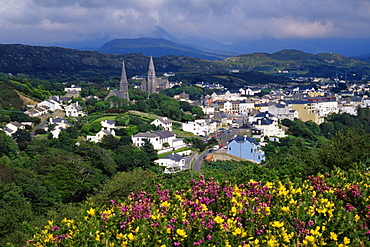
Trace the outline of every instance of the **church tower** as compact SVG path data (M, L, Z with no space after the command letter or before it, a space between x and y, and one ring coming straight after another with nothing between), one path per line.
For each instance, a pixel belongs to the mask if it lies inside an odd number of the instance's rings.
M147 79L148 93L156 93L157 91L157 76L156 78L154 63L152 57L150 57L149 67L148 70Z
M124 60L122 63L122 70L120 84L120 92L123 97L129 101L130 101L129 97L128 88L128 82L126 74L125 65Z
M156 76L154 64L153 59L154 58L150 57L148 72L147 77L142 83L140 87L141 90L150 94L153 93L158 93L163 90L170 87L169 86L169 82L167 78L161 78Z

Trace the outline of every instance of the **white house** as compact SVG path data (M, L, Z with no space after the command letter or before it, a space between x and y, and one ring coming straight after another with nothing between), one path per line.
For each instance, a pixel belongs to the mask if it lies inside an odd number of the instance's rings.
M244 115L248 113L254 109L254 101L252 100L242 100L244 101L240 101L239 106L239 113Z
M53 126L51 130L50 129L51 134L52 132L53 138L58 138L61 131L67 129L67 128L72 126L72 124L68 123L69 122L65 119L58 117L54 118L56 119L50 118L49 121L49 125ZM45 128L49 128L47 127L45 126ZM46 129L45 129L46 131L48 130Z
M278 120L288 119L292 121L296 118L298 118L298 111L294 110L291 109L291 105L287 104L275 104L273 105L269 105L268 108L268 112L276 116Z
M73 117L79 117L87 115L83 112L83 108L77 102L66 106L65 107L66 116Z
M96 142L101 142L104 136L107 135L111 135L115 136L115 130L116 126L115 125L115 121L107 120L105 120L100 122L102 126L101 130L95 135L93 136L87 136L87 140L93 142L98 143Z
M39 103L38 104L37 106L40 107L44 106L49 107L51 111L54 111L60 109L58 110L62 110L63 108L63 106L61 102L54 99L48 99L50 100L46 100Z
M277 118L272 114L267 112L263 112L254 116L254 122L252 122L253 127L257 128L258 129L262 129L265 136L269 136L284 137L286 136L284 130L283 130L279 128Z
M10 136L14 133L19 129L23 129L26 127L21 124L22 123L16 122L12 122L8 123L5 127L4 132L9 136Z
M144 133L139 133L133 136L132 137L132 141L134 145L140 147L144 145L145 141L145 140L149 140L155 150L159 150L163 149L170 148L175 150L186 146L186 145L183 141L183 139L176 138L176 137L172 132L168 131L161 131L159 132L152 133L148 132Z
M241 94L242 95L246 95L255 96L253 95L257 94L261 92L261 89L256 88L253 88L247 87L249 88L240 88L239 91Z
M166 117L160 117L162 118L158 118L151 122L150 124L157 126L157 127L160 126L165 130L170 131L172 131L172 121Z
M176 153L172 153L172 154L166 156L160 159L153 161L156 163L160 166L163 166L164 168L163 172L166 173L176 173L181 171L184 170L185 162L185 158L180 155Z
M182 128L183 130L194 134L195 135L201 135L206 136L210 134L211 133L215 132L217 127L217 123L212 121L210 121L203 119L199 119L197 120L191 121L182 124Z

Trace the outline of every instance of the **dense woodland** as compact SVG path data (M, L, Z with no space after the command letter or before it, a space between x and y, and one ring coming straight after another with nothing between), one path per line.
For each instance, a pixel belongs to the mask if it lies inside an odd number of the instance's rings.
M48 220L59 221L65 217L72 217L84 209L87 202L102 206L112 200L118 201L126 198L130 193L145 190L149 193L155 190L155 185L159 183L165 188L178 189L188 189L188 181L200 175L192 171L169 175L162 174L153 162L159 156L149 143L140 148L132 146L130 136L142 131L157 130L148 124L150 120L140 115L130 114L127 110L135 110L169 117L174 120L183 121L203 117L201 109L184 102L179 102L168 96L187 90L196 99L200 93L197 89L184 87L179 89L170 89L164 94L153 94L149 96L141 91L130 89L130 96L136 103L132 103L112 97L108 102L89 99L83 105L89 113L89 118L67 119L74 125L61 133L58 139L54 139L46 133L38 133L44 135L44 139L32 138L29 130L20 130L11 137L0 131L0 215L0 246L10 242L16 246L22 246ZM292 180L300 180L319 173L329 173L337 167L345 171L367 172L370 155L370 145L368 141L370 137L370 109L358 109L358 117L347 114L332 114L320 125L310 122L284 120L280 123L287 128L289 136L277 142L271 142L265 148L267 159L263 165L257 165L252 163L231 161L206 163L202 169L202 174L207 178L212 177L219 181L232 181L242 184L251 179L266 181L288 178ZM41 120L27 117L20 111L23 106L14 90L4 90L8 87L36 99L42 99L61 90L62 85L50 85L45 81L33 80L26 78L16 79L9 77L3 77L1 83L6 86L2 87L0 121L3 125L11 121L32 121L37 124ZM117 125L127 127L116 131L118 138L107 136L98 144L82 141L86 135L95 133L100 130L99 118L109 116L115 119ZM202 151L207 144L196 138L187 138L195 150ZM92 87L90 89L103 96L108 92ZM12 105L8 105L10 96L14 100ZM215 145L212 139L208 145Z

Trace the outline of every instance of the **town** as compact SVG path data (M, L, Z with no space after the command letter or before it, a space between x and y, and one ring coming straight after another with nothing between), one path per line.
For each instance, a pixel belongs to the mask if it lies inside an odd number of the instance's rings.
M366 94L370 89L368 84L347 83L343 81L335 80L331 82L326 78L309 78L315 82L319 82L320 87L294 86L270 88L266 85L262 87L258 85L229 90L219 83L199 82L192 86L209 90L207 94L203 95L197 100L191 99L190 95L184 91L173 96L173 99L201 110L189 116L188 121L176 122L175 128L170 115L155 117L147 123L154 127L144 132L135 131L129 137L132 144L137 147L141 147L148 141L161 158L154 160L155 164L159 165L164 173L174 173L193 168L199 172L203 161L228 160L245 160L261 164L266 158L263 148L269 142L278 142L282 138L287 137L286 127L281 124L282 120L287 119L292 121L298 119L304 122L312 122L318 125L322 124L327 116L331 114L339 114L346 113L356 116L358 108L367 108L370 104L370 99ZM136 104L135 100L130 101L128 80L126 74L125 64L123 61L119 89L111 88L103 99L92 95L82 98L81 93L82 88L73 84L64 88L65 94L51 96L46 100L34 104L30 104L24 113L29 116L43 119L43 122L36 126L31 122L20 122L14 121L7 123L3 130L10 137L19 130L32 129L32 138L39 138L48 134L49 138L59 138L60 133L73 126L68 120L88 119L88 108L86 101L93 101L97 105L103 106L106 101L106 113L111 108L118 108L123 105ZM133 87L149 94L157 94L169 88L181 87L182 81L169 82L169 78L175 74L171 72L165 73L160 77L156 76L155 66L152 57L150 57L147 76L136 76L132 78L141 82L141 85ZM116 134L117 130L122 133L122 128L127 129L126 125L116 126L116 118L120 118L118 114L107 114L101 117L94 135L85 134L83 139L79 138L75 145L80 145L81 141L96 143L102 142L107 136L119 138ZM195 153L192 144L184 140L184 137L195 137L207 144L211 139L213 146ZM337 88L338 84L347 85L343 90L334 92L330 89ZM261 90L267 91L261 96ZM240 71L229 71L236 74ZM136 111L129 110L132 114Z

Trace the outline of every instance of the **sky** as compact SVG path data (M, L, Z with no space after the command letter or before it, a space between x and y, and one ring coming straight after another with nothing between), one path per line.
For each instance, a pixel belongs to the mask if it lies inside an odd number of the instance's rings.
M370 0L18 0L0 0L0 43L5 44L21 43L19 44L71 47L101 46L106 42L119 38L135 38L152 36L158 26L164 29L179 40L185 42L195 41L199 39L210 39L226 45L233 45L244 52L274 51L282 48L305 49L309 52L334 52L338 50L355 55L370 53Z

